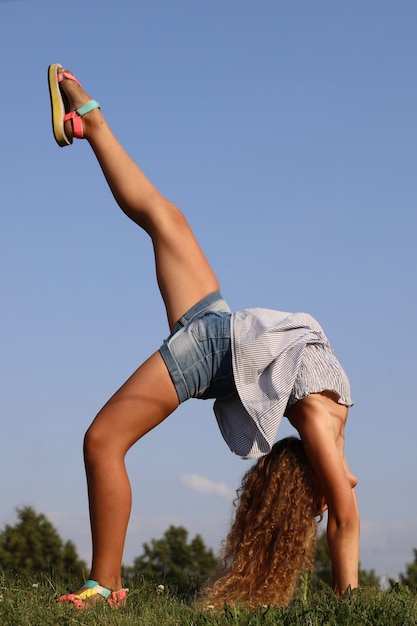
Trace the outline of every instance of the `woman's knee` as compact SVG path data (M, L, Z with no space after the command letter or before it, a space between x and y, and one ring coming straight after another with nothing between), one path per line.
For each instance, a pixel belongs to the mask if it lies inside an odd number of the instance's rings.
M114 443L115 443L114 437L110 429L103 424L100 419L100 415L99 413L86 432L84 437L83 448L86 461L92 461L105 455L109 454L112 448L115 449Z
M183 233L189 226L187 219L179 208L169 201L163 199L158 210L154 210L142 216L142 222L141 226L146 230L153 240L162 238L163 239L167 238L169 240L175 237L176 233Z

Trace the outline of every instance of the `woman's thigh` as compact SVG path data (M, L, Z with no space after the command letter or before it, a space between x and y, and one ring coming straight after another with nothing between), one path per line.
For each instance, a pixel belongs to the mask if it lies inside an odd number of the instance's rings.
M178 407L179 402L177 394L165 364L159 352L156 352L135 371L131 376L110 399L98 414L87 432L86 442L101 446L101 453L111 449L125 454L134 443L160 423Z

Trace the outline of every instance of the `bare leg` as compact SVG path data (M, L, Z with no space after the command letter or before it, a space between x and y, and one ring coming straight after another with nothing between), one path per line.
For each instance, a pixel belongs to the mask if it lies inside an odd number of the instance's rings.
M82 118L85 136L94 151L111 190L122 211L151 236L154 248L158 284L165 304L170 328L192 306L207 294L219 290L219 284L190 227L181 211L161 195L118 142L105 120L100 110L95 109ZM61 84L73 108L77 108L88 101L89 97L77 84L70 80L64 80ZM67 121L66 130L67 134L72 135L71 126Z
M90 578L110 589L116 590L121 588L121 567L124 544L131 507L131 491L124 460L125 454L136 441L166 418L178 405L178 397L162 358L158 352L144 363L107 403L97 416L85 436L84 451L88 488L93 546L93 558Z
M178 406L177 394L161 356L158 351L146 361L105 405L87 431L84 444L84 452L88 486L93 547L93 561L90 577L109 589L119 589L121 585L120 574L124 544L131 505L131 491L124 460L125 454L136 441L162 421ZM182 213L158 192L117 141L100 111L96 109L87 114L83 119L84 134L93 149L111 190L121 209L136 223L148 232L153 242L158 282L165 305L170 327L193 305L207 294L219 290L219 284ZM72 80L64 80L60 85L69 103L69 111L84 105L91 98ZM71 122L66 122L66 134L72 136Z

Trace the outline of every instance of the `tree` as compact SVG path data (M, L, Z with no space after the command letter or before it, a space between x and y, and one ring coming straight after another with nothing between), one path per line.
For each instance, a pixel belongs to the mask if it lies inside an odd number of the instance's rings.
M42 514L38 514L29 506L22 509L16 509L19 521L13 526L7 524L0 534L0 565L3 570L12 570L27 574L32 573L49 573L59 577L71 575L82 576L86 568L86 564L78 558L75 546L70 540L64 543L50 521Z
M316 559L313 579L317 584L319 581L331 586L332 586L332 565L328 546L326 530L318 534L317 542ZM362 587L379 587L379 579L374 569L368 570L362 569L359 564L359 585Z
M160 584L167 584L175 587L178 593L187 593L198 590L217 562L212 550L207 548L201 536L197 534L191 542L187 544L188 532L183 526L176 527L171 525L165 533L162 539L157 540L153 539L148 543L143 543L143 554L135 559L131 573L141 576L146 580Z
M417 549L415 548L413 549L414 557L414 561L406 564L406 574L400 574L399 577L400 584L406 585L412 589L417 589ZM394 581L390 581L392 587L395 585Z

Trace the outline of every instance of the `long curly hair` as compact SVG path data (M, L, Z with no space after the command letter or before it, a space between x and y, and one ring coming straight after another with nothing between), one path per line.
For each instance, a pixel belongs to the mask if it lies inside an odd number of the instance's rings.
M239 605L254 607L261 605L286 606L291 601L301 573L313 570L316 546L317 524L321 517L321 497L317 489L317 484L300 439L293 437L288 437L276 443L269 454L260 458L245 474L235 500L235 516L228 535L223 543L218 566L203 590L203 602L221 609L225 603L230 606Z

